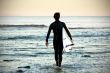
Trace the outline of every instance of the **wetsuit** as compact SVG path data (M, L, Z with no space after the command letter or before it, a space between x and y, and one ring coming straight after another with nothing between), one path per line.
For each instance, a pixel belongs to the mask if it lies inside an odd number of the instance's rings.
M64 22L56 21L52 23L49 27L48 34L47 32L46 42L48 42L48 39L51 31L52 29L54 34L53 45L55 53L55 60L58 61L59 59L60 63L62 61L62 57L63 45L62 35L62 31L63 27L64 27L67 33L71 40L72 40L71 35L66 26Z

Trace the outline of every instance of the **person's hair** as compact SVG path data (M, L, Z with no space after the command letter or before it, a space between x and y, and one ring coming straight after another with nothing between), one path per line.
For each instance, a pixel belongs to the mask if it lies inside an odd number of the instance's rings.
M59 20L60 16L60 13L59 12L55 12L54 15L55 20Z

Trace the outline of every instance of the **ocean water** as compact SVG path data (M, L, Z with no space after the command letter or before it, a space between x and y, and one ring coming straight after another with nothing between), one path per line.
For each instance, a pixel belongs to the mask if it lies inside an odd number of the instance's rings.
M43 17L38 16L40 17L0 17L0 27L0 72L7 73L12 73L19 72L20 69L22 71L20 72L31 73L74 73L109 73L110 65L110 21L110 17L76 17L70 16L62 17L61 20L65 22L68 27L73 39L74 44L73 49L71 52L65 53L63 55L62 70L60 70L60 71L53 68L52 65L55 64L54 57L53 43L52 42L53 33L51 33L49 40L49 44L48 49L45 45L45 39L48 29L49 24L54 21L52 17ZM38 26L30 26L32 25L40 25ZM29 67L29 69L24 67L27 66ZM11 25L9 26L2 26L4 25ZM26 26L21 26L21 25L25 25ZM47 26L42 26L42 25L46 25Z

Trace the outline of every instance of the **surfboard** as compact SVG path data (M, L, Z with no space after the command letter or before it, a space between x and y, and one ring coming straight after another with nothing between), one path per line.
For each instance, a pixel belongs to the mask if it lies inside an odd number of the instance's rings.
M73 46L73 42L68 35L65 29L63 28L62 32L63 31L62 33L63 37L63 51L66 52L70 52L71 51Z

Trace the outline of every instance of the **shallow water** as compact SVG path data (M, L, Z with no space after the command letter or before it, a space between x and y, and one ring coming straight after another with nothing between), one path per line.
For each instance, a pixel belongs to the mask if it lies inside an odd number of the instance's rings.
M79 28L69 29L71 34L72 34L73 41L75 45L73 47L72 51L67 53L64 53L63 56L62 66L61 69L56 68L54 58L54 51L52 45L52 40L53 34L51 34L49 41L49 45L47 49L45 46L45 39L48 28L49 27L34 27L30 26L21 27L16 26L12 27L0 27L0 73L110 73L110 33L110 29L109 27L105 28L106 27L94 28Z

